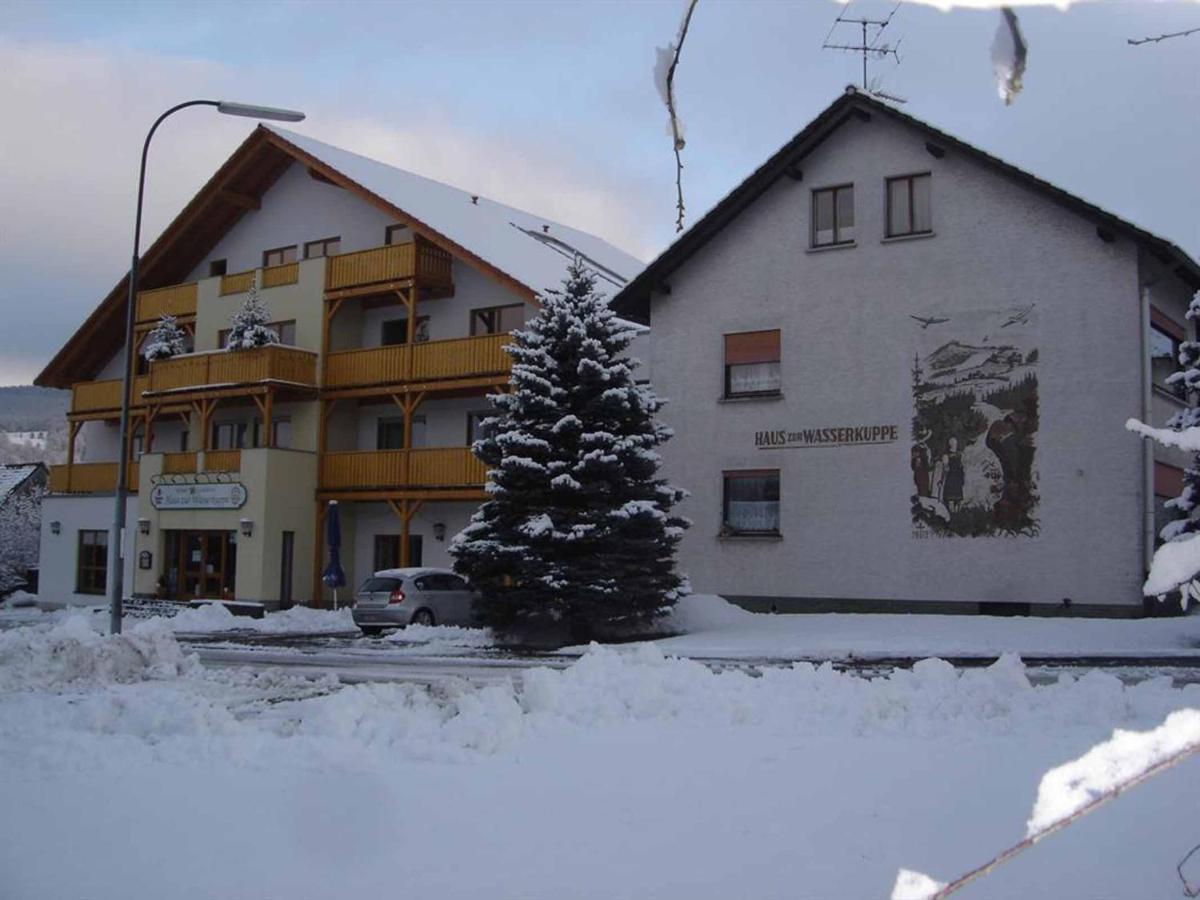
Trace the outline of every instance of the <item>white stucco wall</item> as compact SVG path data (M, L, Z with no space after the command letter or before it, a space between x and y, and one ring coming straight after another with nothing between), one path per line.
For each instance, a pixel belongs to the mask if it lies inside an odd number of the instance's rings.
M94 605L107 603L107 595L76 593L77 561L80 530L108 530L112 524L115 500L111 494L81 496L48 495L43 498L40 546L39 598L42 603L70 605ZM127 505L126 542L128 546L136 529L137 499L131 497ZM124 592L127 597L132 592L135 554L130 553L124 565ZM51 532L53 522L59 522L62 530L56 535Z
M697 590L756 597L959 602L993 601L1139 607L1143 563L1141 449L1121 425L1141 408L1137 248L1126 238L1105 245L1089 221L952 151L936 160L925 149L925 137L877 116L869 123L852 120L802 162L803 182L782 179L669 279L672 291L653 299L652 369L657 390L672 401L663 414L678 436L664 450L670 478L693 494L680 511L695 521L682 546L682 564ZM1040 426L1035 437L1040 533L1035 537L915 539L910 509L914 487L910 463L915 315L944 315L1036 303L1039 333ZM782 400L723 402L723 334L776 327L782 330ZM766 540L720 538L723 470L780 469L782 539ZM925 171L933 172L933 238L884 242L885 177ZM878 446L755 450L756 431L879 423L899 426L899 441ZM857 245L843 249L809 251L811 191L819 187L854 182Z

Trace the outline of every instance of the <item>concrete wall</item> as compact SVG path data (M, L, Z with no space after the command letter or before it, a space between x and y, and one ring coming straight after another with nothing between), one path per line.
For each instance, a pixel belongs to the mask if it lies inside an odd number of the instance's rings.
M663 415L678 435L664 450L670 477L693 494L680 510L696 522L682 545L682 564L697 590L743 596L967 603L998 601L1138 608L1143 565L1141 447L1121 427L1141 407L1137 247L1125 239L1103 244L1093 223L953 152L937 160L926 151L924 136L878 117L867 123L851 120L803 162L803 182L782 179L670 278L672 293L653 299L652 371L658 392L671 400ZM915 539L911 511L914 483L910 460L914 406L911 378L919 314L950 317L975 310L1036 303L1039 341L1040 425L1036 438L1039 532L1037 536ZM776 327L782 331L782 399L723 403L723 334ZM783 537L774 540L722 538L722 470L779 468ZM932 171L933 237L885 241L885 177ZM876 446L757 450L755 432L860 424L896 425L900 439ZM811 191L851 181L855 186L856 243L843 249L809 250Z
M80 594L76 592L77 559L80 530L110 530L115 500L110 493L84 496L46 495L42 503L41 531L39 561L39 599L43 604L92 605L107 603L107 595ZM136 530L137 502L127 504L126 544ZM127 595L133 581L135 553L125 560L124 579ZM54 521L60 523L60 534L51 533Z

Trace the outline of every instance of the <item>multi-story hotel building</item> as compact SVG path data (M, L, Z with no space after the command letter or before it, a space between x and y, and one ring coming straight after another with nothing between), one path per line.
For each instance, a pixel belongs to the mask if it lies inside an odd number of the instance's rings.
M485 471L468 448L488 408L486 394L505 389L508 377L507 334L537 308L539 294L559 286L576 255L597 273L600 287L612 294L642 267L638 260L596 237L290 132L259 125L149 249L142 258L135 347L122 347L128 281L118 283L35 381L72 391L68 463L53 468L42 518L41 595L49 600L96 602L105 592L113 557L108 543L119 452L132 461L124 563L126 589L140 596L235 598L278 606L321 601L322 518L330 500L339 501L345 567L351 586L376 569L409 564L448 565L446 546L484 497ZM222 349L230 318L256 282L281 343L252 350ZM138 350L162 313L174 314L191 337L187 354L147 363ZM125 354L136 353L132 433L124 449L117 435Z
M681 566L698 590L720 593L755 609L1009 611L1139 614L1148 559L1166 517L1163 501L1178 494L1188 455L1155 447L1123 429L1130 416L1162 425L1184 402L1165 379L1175 369L1179 343L1195 333L1184 312L1200 283L1200 266L1179 247L852 88L744 181L624 288L613 302L619 313L653 326L650 366L658 393L672 400L662 414L678 435L663 448L668 477L692 493L679 510L694 521L681 546ZM1134 167L1113 178L1147 177Z

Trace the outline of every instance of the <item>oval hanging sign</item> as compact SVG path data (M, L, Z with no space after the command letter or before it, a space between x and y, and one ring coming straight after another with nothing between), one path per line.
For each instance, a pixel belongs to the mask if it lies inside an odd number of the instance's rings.
M154 487L151 493L151 503L154 508L161 510L184 509L239 509L245 504L247 497L246 487L239 483L202 483L200 484L160 484Z

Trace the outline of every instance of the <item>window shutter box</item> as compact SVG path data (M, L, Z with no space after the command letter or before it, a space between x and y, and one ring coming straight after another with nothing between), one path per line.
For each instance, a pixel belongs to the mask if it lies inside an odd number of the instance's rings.
M725 334L725 362L726 366L775 362L780 361L780 330Z

